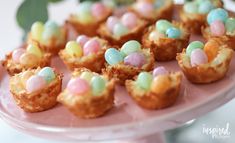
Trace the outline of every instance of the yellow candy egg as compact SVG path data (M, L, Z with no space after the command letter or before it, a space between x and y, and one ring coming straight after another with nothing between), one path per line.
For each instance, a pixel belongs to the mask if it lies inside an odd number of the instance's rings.
M166 92L166 91L171 84L170 77L169 79L168 75L158 75L160 76L156 76L153 81L151 87L151 91L155 93L160 95L162 93Z
M79 57L83 56L82 55L82 49L80 45L76 42L75 41L71 41L67 43L65 49L68 54L72 56Z
M35 55L39 58L41 58L43 55L41 50L38 46L30 44L30 45L27 46L27 51L26 49L27 52Z
M21 63L24 67L28 68L33 67L39 64L40 60L37 56L31 53L27 53L23 54L20 58L20 65Z
M26 85L26 81L33 75L34 75L34 73L30 71L26 71L22 73L21 77L21 81L24 86Z
M31 30L31 34L33 35L31 35L33 39L40 41L42 37L42 35L44 28L44 24L41 22L36 22L32 25Z

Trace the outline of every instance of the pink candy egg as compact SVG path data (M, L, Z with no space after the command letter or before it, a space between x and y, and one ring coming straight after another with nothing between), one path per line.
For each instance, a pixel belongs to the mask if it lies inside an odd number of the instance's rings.
M133 53L132 53L125 57L124 60L124 64L138 67L142 67L146 62L146 58L144 54L137 52Z
M90 38L85 35L81 35L79 36L78 36L76 40L77 42L78 43L79 43L82 48L85 44L89 39Z
M119 24L119 19L118 18L114 16L110 16L107 20L106 25L109 31L112 32L114 28L114 27L118 22Z
M154 11L154 6L150 3L145 1L141 1L137 3L136 7L139 13L143 15L144 16L149 17L151 14L152 16L152 14Z
M15 62L19 63L20 61L21 54L22 55L27 51L25 49L21 48L18 49L14 50L12 53L12 60Z
M86 93L89 89L90 87L88 82L87 81L80 78L76 78L72 79L68 82L67 87L67 89L70 93L75 94L79 94Z
M205 64L208 62L208 58L206 54L203 50L198 48L198 49L193 50L191 54L191 66L194 67L198 65Z
M162 66L158 67L153 70L153 76L155 77L159 75L169 74L168 73L168 71Z
M46 82L43 77L36 75L34 75L30 77L26 82L26 89L28 93L32 93L36 91L40 90L46 87Z
M130 29L134 29L132 28L136 27L137 23L137 19L138 20L136 15L133 13L129 12L125 14L124 14L121 19L122 24Z
M107 14L107 9L105 5L101 3L97 2L98 3L93 4L91 8L91 12L93 16L99 20L103 17L106 12Z
M97 53L101 48L101 46L98 40L94 39L90 39L90 40L86 42L83 48L83 51L84 55L88 55L92 53Z
M220 36L224 35L225 31L225 26L223 22L218 20L217 20L213 22L212 22L210 26L210 30L212 35L215 36Z

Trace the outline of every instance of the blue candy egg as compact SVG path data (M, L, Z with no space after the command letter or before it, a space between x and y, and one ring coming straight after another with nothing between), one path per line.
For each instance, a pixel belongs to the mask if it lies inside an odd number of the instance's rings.
M107 50L106 50L105 54L105 58L106 62L110 65L114 65L119 63L123 61L123 57L121 53L117 50L115 48L111 48Z
M55 22L51 21L47 21L44 26L44 30L42 36L42 37L44 41L50 39L52 37L56 37L60 35L60 28Z
M156 8L160 8L165 4L165 0L156 0L154 3L154 7Z
M218 9L211 10L207 17L207 22L210 24L215 21L218 20L219 20L225 23L226 19L227 21L228 16L228 12L225 10L221 8L216 8Z
M214 7L214 5L209 1L202 1L204 2L200 3L198 11L199 13L204 14L209 13Z
M42 77L47 81L45 82L49 83L55 79L55 77L56 77L54 72L52 68L48 67L45 67L39 71L38 74L38 75Z
M172 27L170 28L168 28L166 32L168 38L179 38L181 36L181 32L178 28Z

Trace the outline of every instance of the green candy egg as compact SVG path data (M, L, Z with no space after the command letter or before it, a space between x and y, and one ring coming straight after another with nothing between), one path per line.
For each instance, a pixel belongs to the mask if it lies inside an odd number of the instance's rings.
M93 78L92 76L91 82L92 90L94 95L98 95L102 93L104 91L106 84L105 80L100 76L94 76Z
M115 24L113 31L114 36L116 37L120 37L128 33L129 31L129 29L127 27L120 23L116 23L118 24Z
M204 44L202 42L198 41L193 41L195 42L191 42L188 46L186 50L186 54L189 56L191 56L192 51L199 48L202 49L204 48Z
M44 28L44 24L41 22L37 22L33 23L33 25L31 27L31 34L33 39L40 41L42 37L42 35Z
M129 55L130 54L141 50L141 44L137 41L135 40L131 40L127 42L122 46L120 51L126 55Z
M86 71L84 72L82 72L80 76L80 78L86 80L88 82L90 82L92 78L94 75L92 72Z
M36 55L39 59L40 58L44 55L43 54L41 50L38 46L30 44L26 47L28 48L25 50L29 53Z
M204 14L209 13L214 7L214 5L209 1L204 1L200 3L198 11L199 13Z
M165 20L158 20L156 23L156 29L160 32L165 34L167 29L168 29L174 26L172 26L172 25L169 21Z
M152 74L151 74L147 72L141 72L138 76L136 82L139 87L145 90L149 90L150 89L153 78Z
M235 31L235 18L228 18L226 21L225 25L226 29L227 32L231 33Z
M198 4L194 2L186 2L188 3L184 4L183 8L185 12L190 13L197 13L198 11Z
M42 77L46 80L47 83L49 83L54 80L56 76L52 68L48 67L45 67L39 71L38 75Z
M52 37L56 37L56 38L60 36L60 29L59 24L58 26L55 22L51 21L47 21L44 26L44 30L42 34L42 38L43 42L47 43Z

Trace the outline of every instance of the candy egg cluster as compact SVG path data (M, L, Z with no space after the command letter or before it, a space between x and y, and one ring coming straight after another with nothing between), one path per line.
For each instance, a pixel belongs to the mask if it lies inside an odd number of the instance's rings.
M142 51L141 50L141 45L138 41L132 40L127 42L121 47L120 51L116 50L115 48L111 48L107 50L106 50L105 54L105 58L106 62L110 65L115 65L119 63L124 62L125 65L129 65L141 68L146 62L146 57Z
M89 71L83 71L79 77L77 77L73 78L69 81L67 85L67 89L71 94L80 95L88 93L91 89L92 92L92 95L97 96L95 95L100 95L104 90L106 86L106 79L101 76L97 74L95 74Z
M109 31L113 34L114 34L115 37L120 37L127 34L130 31L135 28L138 24L138 18L134 13L130 12L127 12L129 13L125 13L119 20L119 18L115 16L111 16L107 19L106 24L107 27Z
M210 26L210 31L213 36L223 36L225 34L233 34L235 31L235 18L229 18L228 12L225 10L221 8L218 8L213 10L208 14L207 19L207 21Z
M196 1L187 2L184 6L183 8L185 12L190 13L194 13L205 14L209 12L213 9L215 8L215 7L211 0L194 0Z

